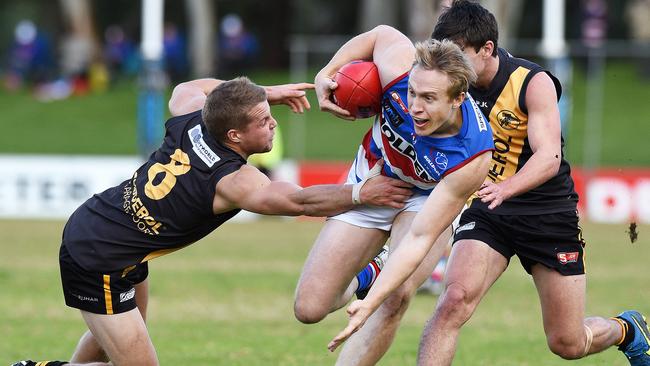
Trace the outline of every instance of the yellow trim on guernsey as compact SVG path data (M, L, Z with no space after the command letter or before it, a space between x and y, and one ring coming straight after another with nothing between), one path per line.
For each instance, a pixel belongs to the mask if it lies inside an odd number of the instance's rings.
M110 289L110 275L103 275L104 283L105 304L106 306L106 314L111 315L113 314L112 299L112 297Z

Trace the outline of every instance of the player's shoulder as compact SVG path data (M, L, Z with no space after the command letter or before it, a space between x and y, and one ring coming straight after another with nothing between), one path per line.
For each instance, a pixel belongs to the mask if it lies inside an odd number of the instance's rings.
M249 164L244 164L240 166L240 167L229 174L228 177L243 184L250 180L249 178L255 177L259 174L263 174L257 168Z
M443 178L448 182L452 181L456 184L475 184L475 181L482 181L485 179L492 157L491 150L483 150L466 159L460 164L458 164L450 169L448 169Z
M466 97L463 103L464 114L463 112L464 123L467 127L467 131L466 135L472 136L478 134L486 134L491 136L492 133L490 125L487 119L470 93L466 93Z
M513 56L504 49L498 49L500 59L504 64L507 72L503 74L508 77L508 81L521 83L521 89L526 90L534 78L538 83L541 79L541 84L549 87L549 89L554 89L558 101L562 93L562 87L559 79L548 70L536 63L530 60ZM519 74L514 77L511 76L514 74ZM526 110L525 105L523 110Z
M230 171L219 180L216 185L216 199L222 201L223 207L231 208L236 206L247 197L266 186L270 181L268 177L262 173L256 168L248 164L244 164Z
M201 114L202 110L199 110L185 114L171 117L165 123L165 127L168 129L183 123L187 123L193 121L197 123L201 120Z
M219 184L226 186L232 189L243 190L247 190L260 183L260 179L265 180L269 179L257 168L249 164L243 164L232 168L228 173L224 175Z
M239 154L218 141L211 135L202 119L200 111L196 111L186 115L175 117L179 119L169 121L172 123L167 132L168 136L174 141L174 149L179 148L190 155L192 165L207 171L212 171L222 169L224 165L234 164L236 168L241 165L246 164L246 160Z
M523 58L517 57L511 54L505 49L499 48L498 51L498 56L501 62L503 62L508 69L511 69L508 71L513 71L518 68L522 68L526 69L530 71L541 71L542 67L536 63L530 60Z
M409 38L394 28L385 25L376 27L375 30L377 32L373 50L373 61L377 66L383 88L384 91L399 82L410 70L415 59L415 47Z

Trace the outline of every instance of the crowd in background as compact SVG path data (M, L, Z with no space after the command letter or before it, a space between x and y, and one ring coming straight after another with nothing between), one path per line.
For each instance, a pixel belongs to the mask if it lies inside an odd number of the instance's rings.
M72 95L83 95L89 92L103 92L112 84L124 79L135 79L139 72L141 60L137 36L129 33L120 25L110 25L103 30L103 38L98 52L92 50L91 45L81 39L73 37L63 37L57 44L53 41L54 37L28 18L17 22L14 29L12 40L0 65L4 88L9 91L31 90L36 98L43 101L64 99ZM256 66L259 46L256 36L245 29L242 19L238 15L228 14L223 17L218 32L218 45L215 59L222 75L233 76ZM171 84L186 80L191 77L188 55L188 44L185 31L173 23L168 22L164 24L163 37L163 54L162 65Z
M76 26L67 26L59 37L52 34L52 26L47 27L35 20L26 19L14 21L12 37L0 38L0 73L4 89L9 91L30 90L37 99L45 101L63 99L73 95L81 95L91 92L101 92L122 79L135 80L140 71L139 27L130 17L129 26L125 26L126 22L99 27L91 22L75 28L92 28L92 36L80 37L70 30ZM250 24L257 25L256 17L264 15L269 22L268 14L256 15L256 11L267 14L269 10L260 6L258 10L252 9L247 14L231 13L219 13L219 22L215 26L214 68L216 77L227 78L246 73L252 68L265 65L269 60L269 50L273 49L273 55L287 52L287 41L278 38L274 26L258 26L255 33L245 26L241 16L246 16ZM650 0L627 0L623 6L616 8L616 14L612 16L615 6L604 0L582 0L578 2L566 2L569 8L579 6L579 10L574 9L572 14L580 14L581 22L567 22L567 37L581 37L585 45L598 43L616 33L614 37L625 37L620 27L613 29L612 19L623 18L628 38L637 42L634 46L647 50L650 46ZM178 15L174 20L168 19L164 26L164 50L163 67L171 84L201 75L192 72L189 32L186 25L180 24ZM310 33L309 29L291 29L312 26L314 32L333 32L317 21L309 22L310 12L296 18L303 20L280 32L284 38L287 32ZM650 57L643 56L637 58L641 74L650 79ZM309 6L318 10L318 15L331 21L332 14L328 17L325 5L315 2ZM299 2L292 5L285 1L287 7L296 11L308 11L299 6ZM353 28L347 27L342 32L349 32ZM517 36L516 29L511 31L513 37ZM113 17L106 25L120 17ZM288 62L283 57L282 66ZM528 33L519 36L529 37ZM482 0L486 3L497 2ZM442 5L446 1L438 0ZM275 38L269 38L272 32Z

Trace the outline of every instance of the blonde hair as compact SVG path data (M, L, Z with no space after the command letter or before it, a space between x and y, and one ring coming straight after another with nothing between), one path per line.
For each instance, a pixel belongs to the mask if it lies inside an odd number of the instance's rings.
M467 92L470 84L476 81L477 76L470 62L459 47L453 41L445 39L441 41L432 39L416 43L414 48L416 49L414 67L418 66L426 70L437 70L447 75L450 81L450 85L447 91L450 99L455 98L463 92Z

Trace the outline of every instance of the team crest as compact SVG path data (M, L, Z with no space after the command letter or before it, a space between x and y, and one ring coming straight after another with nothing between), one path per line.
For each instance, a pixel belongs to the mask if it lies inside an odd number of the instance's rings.
M502 110L497 114L497 118L499 125L503 128L507 130L514 130L518 128L522 121L512 112L508 110Z
M444 153L439 151L435 151L434 149L430 149L429 154L424 156L425 159L429 164L436 171L439 175L441 170L443 173L447 168L449 162L447 157Z
M124 302L134 298L135 294L135 288L131 288L130 290L126 292L120 293L120 302Z
M448 165L448 159L444 153L440 152L436 152L435 163L441 170L446 170Z

